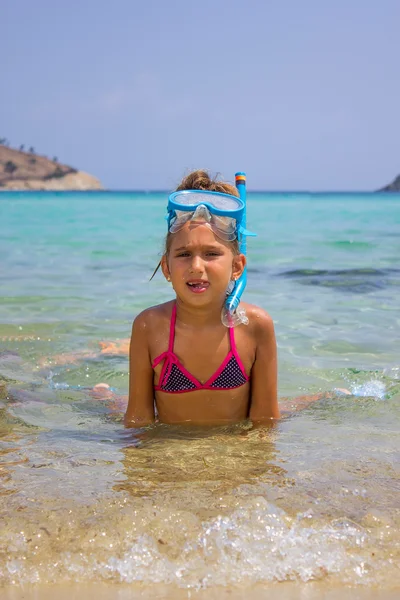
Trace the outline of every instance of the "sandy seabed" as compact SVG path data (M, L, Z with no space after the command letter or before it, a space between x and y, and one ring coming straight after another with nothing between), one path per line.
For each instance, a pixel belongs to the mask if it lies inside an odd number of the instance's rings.
M388 589L334 586L318 583L300 584L291 582L238 588L228 587L218 587L199 591L185 590L169 585L150 585L145 586L121 584L110 584L104 583L48 585L8 586L0 590L1 600L67 600L197 600L315 600L397 600L400 596L400 588Z

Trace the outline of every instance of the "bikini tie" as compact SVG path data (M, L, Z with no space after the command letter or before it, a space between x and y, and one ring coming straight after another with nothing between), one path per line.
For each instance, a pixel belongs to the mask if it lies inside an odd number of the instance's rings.
M173 365L179 363L179 359L174 355L172 351L168 350L161 354L153 364L154 367L158 365L162 360L167 359L168 361L167 365L162 381L157 384L161 387L167 382L172 369Z

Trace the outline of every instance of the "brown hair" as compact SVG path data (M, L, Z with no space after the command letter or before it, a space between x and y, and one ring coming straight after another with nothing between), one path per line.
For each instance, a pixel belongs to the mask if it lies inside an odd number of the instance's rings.
M239 197L238 189L232 184L218 180L219 173L212 179L206 170L197 170L190 173L184 178L176 189L176 191L187 190L203 190L219 192L233 195Z
M233 195L239 198L239 193L235 185L219 180L219 174L216 174L212 179L206 170L201 169L192 172L185 176L177 187L175 191L190 190L200 190L213 191ZM163 254L168 256L171 246L173 238L173 234L168 232L165 239ZM240 254L239 243L237 239L230 242L226 242L234 255ZM157 271L161 264L161 260L151 278L152 279Z

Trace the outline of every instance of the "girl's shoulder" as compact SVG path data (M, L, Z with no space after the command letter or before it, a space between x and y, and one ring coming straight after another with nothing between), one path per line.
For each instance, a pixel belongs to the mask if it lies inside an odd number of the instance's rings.
M159 329L160 325L168 321L169 322L171 318L174 301L169 301L164 303L147 308L138 314L133 321L133 331L143 330L147 330L151 331L155 329Z
M248 318L248 325L246 326L250 335L262 338L269 335L274 335L274 325L273 320L269 313L262 308L258 306L244 302L241 302L240 307L245 310L246 317Z

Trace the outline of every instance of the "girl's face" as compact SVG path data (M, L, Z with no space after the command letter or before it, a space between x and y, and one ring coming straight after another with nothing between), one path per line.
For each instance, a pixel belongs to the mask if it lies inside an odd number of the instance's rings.
M177 296L189 303L204 305L214 301L223 302L226 295L226 291L231 280L236 280L242 274L246 261L244 254L234 255L228 243L218 239L210 228L203 222L192 222L188 221L182 229L173 235L172 242L168 256L164 255L162 261L162 269L165 277L171 281Z

